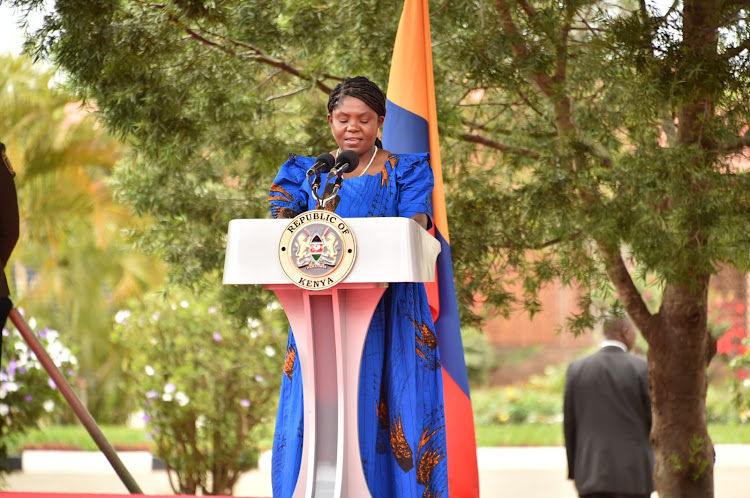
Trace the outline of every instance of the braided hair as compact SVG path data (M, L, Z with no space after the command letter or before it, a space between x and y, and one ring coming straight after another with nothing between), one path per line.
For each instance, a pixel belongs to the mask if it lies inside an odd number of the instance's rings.
M362 76L358 76L353 78L348 78L343 82L337 85L330 94L327 107L329 115L331 114L345 96L352 96L362 101L375 111L378 116L385 116L386 112L386 107L385 103L386 99L385 95L379 87L373 82Z

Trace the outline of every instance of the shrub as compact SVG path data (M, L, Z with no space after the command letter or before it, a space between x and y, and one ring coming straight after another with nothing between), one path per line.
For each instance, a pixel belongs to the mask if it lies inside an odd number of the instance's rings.
M9 320L7 326L3 329L2 362L0 369L0 460L7 457L8 445L30 429L38 428L44 421L51 420L65 404L64 399L35 355ZM59 332L44 327L38 333L39 341L66 380L73 379L77 360L59 340ZM30 318L27 323L34 330L38 325L36 319Z
M472 386L487 386L490 379L490 373L498 364L493 346L479 328L470 326L461 328L463 346L468 378Z
M545 369L544 375L533 375L523 384L496 387L496 388L472 391L472 400L476 425L496 424L545 423L560 422L562 415L562 391L564 382L565 366L550 366Z
M273 420L283 360L285 334L278 334L284 325L283 312L276 307L269 308L263 320L252 320L239 327L223 314L213 295L191 296L173 289L170 296L152 296L133 309L119 312L116 317L115 340L125 351L125 370L134 380L134 396L143 403L145 421L153 439L156 455L165 461L174 493L231 494L240 472L256 465L258 452L258 431Z

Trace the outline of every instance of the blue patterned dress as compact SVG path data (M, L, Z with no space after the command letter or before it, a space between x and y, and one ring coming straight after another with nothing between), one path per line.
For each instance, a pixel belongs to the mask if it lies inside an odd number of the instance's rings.
M364 346L359 383L359 443L364 474L372 496L385 498L448 497L446 442L441 369L434 327L423 283L394 283L389 285L375 311ZM336 199L326 207L345 217L410 217L419 213L431 214L431 195L433 180L428 154L390 155L378 174L345 179ZM303 416L303 390L294 337L290 329L274 438L272 469L274 498L292 497L301 464ZM314 158L292 155L281 168L271 188L269 199L272 216L290 218L317 206L304 175L314 162Z

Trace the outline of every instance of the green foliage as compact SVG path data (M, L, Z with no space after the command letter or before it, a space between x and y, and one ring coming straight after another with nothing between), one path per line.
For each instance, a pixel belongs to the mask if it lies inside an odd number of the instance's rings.
M740 152L749 109L748 53L737 49L749 37L740 20L723 23L717 45L687 43L695 33L684 29L680 9L662 18L649 3L644 10L630 4L614 9L602 2L536 3L527 10L512 2L479 3L462 1L433 4L431 18L437 99L452 246L463 323L481 323L486 313L471 306L479 294L496 313L520 306L532 313L540 308L538 292L546 282L582 283L581 313L569 325L580 331L593 324L590 293L607 285L609 275L600 250L616 253L627 246L632 265L655 276L657 284L692 284L721 264L750 267L747 210L748 175L729 167L732 156ZM97 104L99 117L106 127L133 144L135 152L117 168L116 190L138 213L154 216L154 223L137 231L141 247L157 252L174 265L172 278L190 286L221 266L225 224L234 217L267 217L265 197L270 180L289 151L315 155L333 147L325 120L325 95L342 77L364 73L385 87L401 1L277 1L164 2L67 0L59 3L28 48L63 67L75 92ZM733 6L710 3L719 18L732 19ZM15 5L38 7L42 0L15 0ZM524 296L513 295L513 280L523 283ZM699 122L701 135L684 132ZM678 115L684 134L674 126Z
M6 269L14 302L57 330L79 360L77 385L85 387L82 396L90 413L99 422L123 422L132 407L120 394L119 352L111 347L109 336L112 314L129 298L160 282L165 274L156 260L135 252L127 241L124 228L137 226L139 222L129 215L125 207L114 203L107 183L114 165L126 149L105 132L88 111L57 83L52 70L34 66L29 58L2 56L0 62L4 70L0 76L0 137L8 148L8 154L17 172L15 180L19 200L20 238ZM69 413L68 422L76 421Z
M2 365L0 369L0 459L7 457L10 446L28 431L39 427L41 423L52 421L61 413L60 409L66 402L33 352L16 329L10 323L2 331ZM77 366L77 361L68 348L62 345L58 331L43 327L38 334L39 341L65 379L69 381L74 377ZM27 321L32 328L38 325L36 319L31 318Z
M692 471L692 479L696 481L701 478L701 477L709 466L709 462L701 455L703 455L706 442L704 438L698 435L693 435L690 442L688 463L690 463Z
M562 406L566 364L548 366L542 375L533 375L525 382L512 385L474 388L471 393L475 419L477 427L534 423L553 424L562 421ZM716 375L708 384L706 404L706 420L711 424L746 424L750 418L750 405L746 400L744 405L737 403L739 394L737 390L741 385L750 393L750 381L742 382L730 376Z
M166 295L153 295L116 315L115 343L124 350L124 369L133 381L130 386L133 398L141 403L157 456L163 460L176 480L172 485L176 493L230 494L241 472L254 466L257 460L259 431L273 419L273 409L278 395L281 363L283 359L285 334L278 334L285 324L282 311L278 307L266 309L262 320L253 320L239 324L224 313L215 292L207 290L194 294L172 288Z
M728 423L733 424L746 423L748 417L739 406L734 398L732 387L734 383L731 378L716 382L709 383L708 387L706 403L706 418L708 423Z
M490 343L486 335L479 329L475 327L463 327L461 331L466 365L468 375L471 386L486 386L490 380L489 376L492 371L497 365L497 360L494 348Z
M739 353L728 361L733 375L731 385L732 402L739 407L743 423L750 420L750 339L746 338L742 341Z
M523 384L481 389L474 389L471 394L476 426L534 423L559 423L562 419L562 393L564 382L565 366L548 366L543 375L533 375Z

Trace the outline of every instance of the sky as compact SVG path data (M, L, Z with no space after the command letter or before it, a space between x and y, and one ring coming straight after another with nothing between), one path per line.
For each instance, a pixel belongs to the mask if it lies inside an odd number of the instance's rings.
M23 30L17 25L20 18L20 13L7 4L7 1L0 3L0 55L4 55L9 53L15 56L20 55L23 42ZM37 27L41 22L42 17L41 14L36 14L29 20L33 27Z

